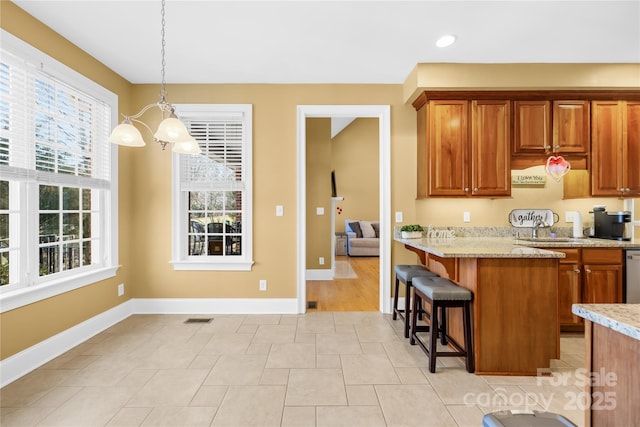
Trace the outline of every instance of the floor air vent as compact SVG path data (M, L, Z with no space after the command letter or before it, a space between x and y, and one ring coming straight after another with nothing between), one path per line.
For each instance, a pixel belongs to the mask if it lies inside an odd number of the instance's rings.
M210 318L187 318L184 323L209 323L214 319Z
M308 309L317 309L317 301L308 301L307 306Z

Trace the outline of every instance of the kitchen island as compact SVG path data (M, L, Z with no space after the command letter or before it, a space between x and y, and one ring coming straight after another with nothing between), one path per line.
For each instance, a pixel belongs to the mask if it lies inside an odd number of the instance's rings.
M591 380L585 382L585 395L590 398L585 402L587 408L585 426L628 426L637 425L640 420L640 374L638 370L640 364L640 304L577 304L572 307L575 314L585 319L585 336L586 346L585 369L591 375L584 375Z
M403 239L396 236L395 240L417 254L424 265L441 276L449 278L473 292L472 313L473 343L476 374L519 375L537 375L549 371L551 359L559 359L559 331L557 318L558 312L558 261L565 254L548 250L518 245L511 238L499 238ZM457 342L462 342L462 318L461 309L449 309L449 332Z

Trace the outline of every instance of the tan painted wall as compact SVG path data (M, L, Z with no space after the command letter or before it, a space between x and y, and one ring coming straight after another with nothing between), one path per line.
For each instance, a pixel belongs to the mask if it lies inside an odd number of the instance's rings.
M343 201L338 204L342 209L342 213L336 216L336 231L344 232L345 226L344 221L347 219L375 221L379 220L379 144L378 119L368 118L358 118L334 138L332 156L333 169L335 169L339 196L345 197Z
M331 263L331 193L330 176L332 156L331 127L331 118L310 118L306 120L307 132L306 155L307 159L306 166L306 203L307 207L306 214L306 269L331 269ZM324 208L324 215L317 215L316 211L318 207ZM325 265L319 265L319 257L324 257Z
M168 85L169 100L174 103L249 103L253 105L254 217L254 266L251 272L198 272L174 271L170 264L170 174L171 155L152 145L139 149L129 149L136 166L130 184L137 196L134 202L133 221L137 225L131 234L136 247L131 262L135 267L133 296L140 298L296 298L296 184L297 172L296 105L331 104L345 105L356 104L387 104L392 106L391 129L391 140L411 145L415 153L415 112L413 107L401 104L401 85L244 85ZM134 104L138 107L157 100L158 85L136 85L133 90ZM268 279L268 292L260 292L258 285L260 279ZM275 205L284 205L284 217L275 217ZM149 116L146 121L152 128L157 125L158 117ZM409 196L404 210L413 211L413 196Z
M331 247L331 200L330 171L335 170L339 195L345 200L336 204L342 208L342 212L335 214L335 231L344 232L344 219L365 220L379 220L379 148L378 119L368 118L358 118L332 139L330 119L307 119L307 265L307 269L330 269ZM320 216L316 214L316 207L323 207L326 213ZM319 265L319 257L325 257L325 265Z
M0 314L0 359L4 359L35 344L116 306L130 298L132 286L128 286L124 297L117 297L117 287L119 283L133 284L130 279L132 269L129 261L132 252L131 241L128 237L132 231L131 212L134 194L131 187L125 184L131 180L131 158L121 154L119 158L120 170L119 178L122 185L119 190L119 256L122 266L117 273L117 277L29 305ZM3 0L0 4L2 17L0 23L2 28L95 81L119 96L119 108L123 111L129 111L129 94L132 87L128 82L36 20L13 3Z

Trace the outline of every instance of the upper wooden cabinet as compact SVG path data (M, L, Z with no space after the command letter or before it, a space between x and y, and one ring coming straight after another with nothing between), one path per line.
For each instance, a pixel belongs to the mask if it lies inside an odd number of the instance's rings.
M588 154L589 150L590 132L590 105L589 101L560 101L553 101L553 144L552 151L559 154L568 153L573 153Z
M513 151L514 155L532 155L547 156L553 154L587 155L589 151L590 131L590 101L541 100L515 100L514 105L514 122Z
M551 101L531 101L524 100L520 101L514 101L514 135L513 139L514 143L513 153L521 153L544 154L552 151L551 114Z
M418 126L419 152L418 167L424 169L428 173L418 172L418 197L433 196L463 197L472 196L482 196L489 197L510 195L510 149L511 145L510 130L510 101L498 100L431 100L418 109Z
M591 195L598 196L639 197L640 191L640 101L592 101L592 178Z

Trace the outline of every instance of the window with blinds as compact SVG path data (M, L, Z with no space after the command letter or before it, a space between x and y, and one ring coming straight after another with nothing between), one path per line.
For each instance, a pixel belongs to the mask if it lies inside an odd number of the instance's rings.
M251 105L178 105L176 111L202 149L202 154L193 156L174 154L174 200L178 214L174 216L178 222L173 228L181 230L174 238L174 265L178 268L204 268L203 263L209 264L211 269L244 269L251 264L251 213L250 209L251 191Z
M4 39L0 67L0 292L4 292L46 283L50 280L60 281L80 274L89 278L91 271L110 266L113 261L110 235L114 222L111 218L112 198L112 148L108 141L112 106L117 102L114 95L17 39L9 38L5 50Z

